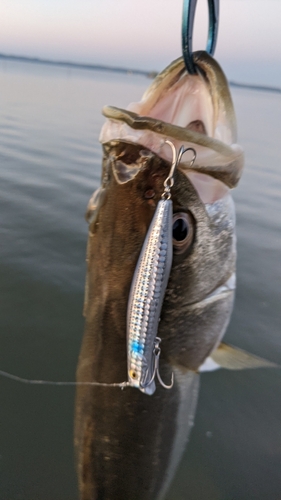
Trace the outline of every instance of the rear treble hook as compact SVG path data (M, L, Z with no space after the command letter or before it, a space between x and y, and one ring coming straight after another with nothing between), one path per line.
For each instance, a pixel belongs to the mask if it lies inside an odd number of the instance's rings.
M154 354L155 358L154 360L155 366L155 371L157 375L158 380L162 387L163 387L166 389L170 389L173 387L174 381L174 374L172 371L171 381L170 385L166 385L163 381L160 375L159 370L159 361L161 350L160 345L161 339L160 337L156 337L155 340Z
M161 343L161 339L160 337L156 337L154 343L153 355L154 359L153 360L154 366L152 375L150 380L144 384L142 386L143 389L147 387L152 383L155 378L156 374L158 379L158 380L162 387L166 389L170 389L173 387L174 381L174 375L172 371L171 381L170 385L166 385L163 381L160 375L159 370L159 360L161 352L160 343Z
M183 56L186 68L189 74L196 74L196 68L193 60L192 47L192 43L194 20L197 0L183 0L182 30L182 44ZM208 0L209 20L208 38L206 50L210 55L213 55L215 50L218 32L219 10L219 0Z

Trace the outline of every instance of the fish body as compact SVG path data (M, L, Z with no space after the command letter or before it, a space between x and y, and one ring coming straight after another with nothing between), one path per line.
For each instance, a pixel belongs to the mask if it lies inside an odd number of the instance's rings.
M234 112L226 80L219 66L209 55L200 52L194 56L200 72L194 76L186 73L182 59L177 60L159 75L139 103L131 105L129 110L106 107L104 113L108 119L102 130L103 162L101 187L94 195L88 207L89 233L87 253L87 273L85 299L85 330L77 370L77 380L82 383L91 381L112 384L129 382L123 391L115 387L81 386L77 387L75 427L75 439L80 496L81 500L158 500L163 499L183 452L194 417L198 392L200 367L220 342L228 324L234 301L236 252L235 243L235 211L229 188L237 185L243 165L243 153L237 144ZM145 250L161 209L163 187L171 168L171 150L165 142L168 138L177 147L192 147L196 152L196 162L190 167L190 158L183 159L176 169L167 216L171 222L166 226L161 215L161 228L172 227L173 238L163 237L161 251L152 253L157 259L170 240L173 245L173 262L165 253L163 261L169 273L165 273L164 284L159 292L161 311L154 316L159 324L145 331L145 342L140 341L143 329L135 339L130 329L135 319L136 303L135 285L139 288L142 273L151 279L150 273L145 270ZM151 359L155 337L162 339L159 369L163 380L168 381L174 373L174 386L168 390L151 380ZM132 358L132 344L137 352L142 348L148 368L144 379L142 370L130 381L130 373L137 367Z

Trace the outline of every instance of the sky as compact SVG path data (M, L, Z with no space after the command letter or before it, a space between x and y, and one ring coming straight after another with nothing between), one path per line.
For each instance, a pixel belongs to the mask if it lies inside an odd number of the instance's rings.
M0 53L116 66L159 71L181 54L181 32L182 0L0 0ZM281 86L281 0L220 0L220 15L218 40L215 56L230 79L247 83ZM206 44L208 19L207 0L198 0L193 46L194 50L204 49Z

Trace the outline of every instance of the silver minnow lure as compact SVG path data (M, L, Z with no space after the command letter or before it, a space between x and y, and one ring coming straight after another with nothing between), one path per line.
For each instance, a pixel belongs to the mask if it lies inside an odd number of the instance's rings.
M128 385L138 388L146 394L152 395L156 389L155 382L155 375L157 374L158 379L162 386L168 389L173 386L173 377L170 385L165 385L160 376L158 366L159 366L160 346L161 339L157 336L159 320L163 301L171 269L173 253L172 239L173 207L170 190L174 182L173 177L175 169L185 151L183 147L181 147L177 158L175 146L169 141L165 141L173 150L173 159L170 173L164 183L164 191L158 204L143 245L133 278L129 297L127 319L127 349L128 371ZM193 163L196 155L194 151Z

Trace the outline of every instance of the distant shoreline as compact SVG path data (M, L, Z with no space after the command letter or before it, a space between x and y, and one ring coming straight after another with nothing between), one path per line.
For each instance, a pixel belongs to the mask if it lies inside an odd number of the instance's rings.
M157 71L149 71L119 67L115 67L103 65L98 65L82 63L71 62L65 61L58 61L24 56L8 55L0 53L0 60L8 60L18 62L25 62L39 64L59 66L63 67L79 69L83 69L90 70L107 71L125 74L132 74L144 76L148 78L155 78L158 73ZM281 93L281 88L263 85L247 84L231 81L229 81L229 85L233 87L251 89L249 90L266 91L278 93Z
M65 61L57 61L45 59L29 57L25 56L7 55L0 53L0 59L5 60L9 60L17 62L24 62L40 64L48 65L52 65L66 67L71 68L91 70L108 71L121 73L126 74L133 74L145 76L149 78L154 78L159 72L153 71L148 71L135 69L131 69L119 67L115 67L103 65L98 65L82 63L71 62Z
M281 93L281 88L279 87L275 87L263 85L247 84L240 83L231 81L229 81L229 85L233 87L243 88L261 91L268 91L277 93Z

